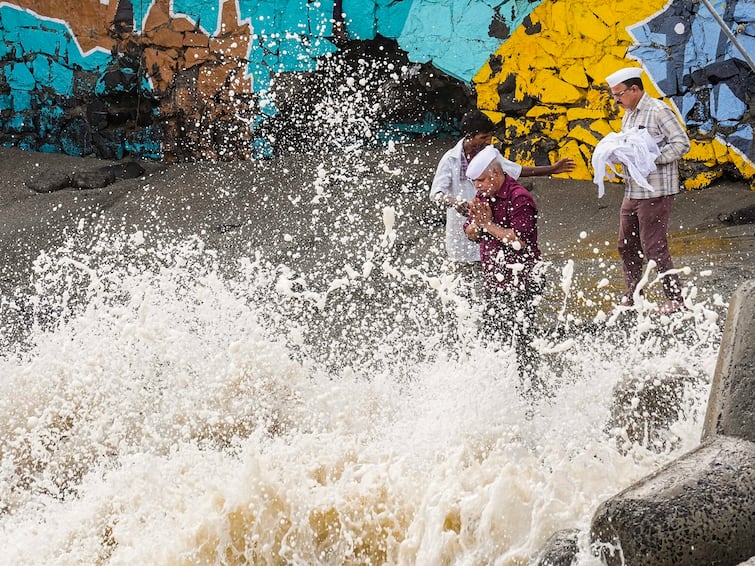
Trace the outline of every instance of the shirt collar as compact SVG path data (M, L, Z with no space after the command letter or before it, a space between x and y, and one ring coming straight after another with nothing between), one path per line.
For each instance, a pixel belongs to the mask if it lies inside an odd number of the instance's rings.
M648 92L643 91L643 95L638 102L638 103L634 110L629 112L636 112L640 110L645 108L649 103L650 96L646 93Z

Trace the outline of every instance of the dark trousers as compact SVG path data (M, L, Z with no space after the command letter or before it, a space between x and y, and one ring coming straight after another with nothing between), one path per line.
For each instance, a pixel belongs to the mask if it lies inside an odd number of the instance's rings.
M481 329L483 340L491 345L513 343L516 355L520 385L527 392L540 392L543 388L536 375L539 364L539 354L532 344L533 340L536 336L535 303L541 293L541 289L538 285L536 288L508 290L486 290Z
M459 276L459 284L457 290L458 295L466 299L473 304L478 302L482 291L482 284L481 265L479 261L476 262L452 262L449 270Z
M655 260L659 274L673 269L673 262L669 251L667 238L668 224L674 195L647 199L623 199L620 212L618 248L623 264L624 278L628 296L633 294L642 276L644 260ZM681 287L678 276L674 274L663 277L663 289L667 299L681 301Z

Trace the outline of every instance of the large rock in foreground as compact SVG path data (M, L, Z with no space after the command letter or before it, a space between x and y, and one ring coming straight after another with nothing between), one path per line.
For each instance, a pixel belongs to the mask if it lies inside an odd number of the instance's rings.
M755 442L755 280L750 280L740 286L731 301L726 325L711 389L703 433L703 441L711 438L716 435L727 435ZM755 539L755 530L750 537Z
M755 409L755 281L748 281L739 287L731 301L710 396L701 446L623 491L599 507L592 521L591 536L593 548L608 565L656 566L737 565L755 555Z
M703 445L602 504L593 519L591 536L603 559L609 565L655 566L736 565L755 555L755 444L739 439L721 436Z

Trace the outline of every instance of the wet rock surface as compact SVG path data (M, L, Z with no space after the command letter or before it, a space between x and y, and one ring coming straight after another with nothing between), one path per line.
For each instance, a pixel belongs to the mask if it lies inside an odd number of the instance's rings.
M222 163L166 164L146 161L130 163L23 151L11 148L0 148L0 239L13 245L3 247L4 259L17 258L9 263L18 268L41 250L60 241L61 235L83 216L97 215L102 221L117 219L127 224L153 230L203 234L209 245L223 247L235 240L246 240L275 252L282 247L281 233L285 231L311 238L318 227L296 221L301 214L316 211L319 226L330 225L345 213L341 199L351 202L356 223L383 231L375 206L398 206L397 242L403 254L441 259L444 215L426 197L439 157L455 143L453 139L433 139L398 145L392 154L376 148L361 152L359 165L336 154L293 154L270 160ZM755 224L744 222L723 222L720 218L745 218L739 212L755 205L755 193L743 183L725 182L707 189L682 192L675 200L670 229L670 243L676 266L688 264L710 270L703 284L726 295L755 274ZM540 240L546 260L557 262L570 259L590 267L598 259L618 265L615 243L622 186L611 184L601 200L593 183L559 178L532 178L524 180L538 203ZM85 190L64 184L91 174L114 179L107 186ZM307 255L312 262L333 254L328 246L318 246ZM333 172L324 186L318 179L318 167ZM616 274L610 283L622 286ZM305 204L301 208L290 201L294 199Z
M735 565L755 555L755 468L755 413L753 409L753 389L755 382L755 279L741 284L731 301L711 391L701 445L697 448L601 504L593 517L591 536L596 553L609 565L629 564L658 566L680 564L693 566L710 564Z
M117 164L100 166L92 170L78 170L71 173L54 170L44 170L36 173L26 181L26 186L37 193L47 193L69 188L84 189L94 189L106 187L118 180L138 178L145 173L145 169L136 161L125 161Z
M284 264L297 273L312 273L321 278L335 278L346 263L360 262L384 231L383 208L396 211L396 238L389 252L393 260L413 265L426 264L425 271L437 271L444 260L444 213L426 197L438 160L456 141L452 139L429 139L391 147L365 147L345 153L294 153L267 160L165 164L157 162L121 162L24 151L12 148L0 149L0 290L6 297L28 289L32 263L43 250L53 249L74 237L82 248L95 245L103 233L130 233L141 230L152 237L185 238L195 235L209 248L230 261L255 249L273 264ZM551 264L545 306L557 310L565 301L559 285L560 270L568 262L574 262L575 286L586 291L583 298L569 297L571 311L582 309L586 321L591 319L599 308L609 312L623 288L615 242L622 186L610 184L603 199L598 199L594 183L556 178L529 178L522 181L530 189L540 209L539 232L544 258ZM741 282L755 277L755 224L724 225L718 217L755 205L755 193L743 183L722 183L712 188L680 194L674 202L671 231L672 254L677 266L690 266L693 274L684 281L702 293L719 293L724 301ZM74 187L72 179L85 177L92 172L112 172L115 179L105 186L88 188Z
M704 441L713 438L717 435L725 435L755 442L755 280L751 280L741 285L731 302L729 314L711 390L703 435Z
M592 538L604 562L610 566L622 564L662 566L684 564L689 566L714 564L735 565L751 557L755 551L752 533L755 529L755 444L721 435L605 502L598 509L592 521Z

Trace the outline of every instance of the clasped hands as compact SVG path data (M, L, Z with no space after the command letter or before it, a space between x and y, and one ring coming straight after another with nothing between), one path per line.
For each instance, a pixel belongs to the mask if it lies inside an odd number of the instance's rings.
M493 220L493 215L492 210L488 202L482 199L475 197L470 203L470 210L469 214L470 222L469 227L472 232L467 234L471 239L478 240L484 232L506 244L510 244L516 249L520 249L522 245L518 238L516 233L510 228L505 228L496 224Z
M475 197L469 204L469 215L471 222L480 228L486 231L493 220L492 210L488 202L477 197Z

